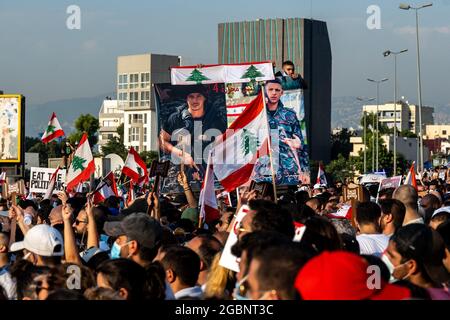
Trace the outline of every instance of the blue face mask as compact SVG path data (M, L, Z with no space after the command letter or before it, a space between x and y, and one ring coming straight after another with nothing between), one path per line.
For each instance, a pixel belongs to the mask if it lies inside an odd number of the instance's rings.
M241 287L247 279L247 276L246 276L238 282L237 281L234 289L233 292L233 298L236 300L252 300L246 296L241 295Z
M121 258L121 251L122 247L127 245L131 242L128 242L122 245L117 244L115 241L111 249L110 254L110 258L112 259L116 259Z

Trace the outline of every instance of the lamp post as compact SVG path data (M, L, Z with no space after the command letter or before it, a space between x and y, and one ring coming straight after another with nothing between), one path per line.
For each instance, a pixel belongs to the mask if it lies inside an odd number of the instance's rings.
M394 75L395 79L394 90L394 128L393 157L393 170L394 174L393 175L395 176L397 172L397 162L396 164L397 158L397 55L404 53L408 51L408 49L407 49L397 52L396 52L388 50L383 53L384 57L389 57L387 56L393 55L394 57Z
M388 78L386 78L379 80L375 80L368 78L370 79L366 79L371 82L376 83L377 87L377 99L376 118L376 170L378 173L379 165L379 87L380 83L387 81L388 81Z
M364 105L363 108L363 119L364 123L363 126L364 126L363 130L364 134L363 132L364 153L364 173L368 172L367 171L367 159L366 155L367 151L367 136L366 131L367 129L366 112L364 109ZM363 102L370 102L375 100L375 98L363 99L365 98L358 97L357 100Z
M416 7L414 7L408 4L400 4L399 8L403 10L415 10L416 22L416 35L417 57L417 71L418 93L418 104L419 102L418 110L419 114L418 118L419 122L419 140L420 154L418 166L418 171L422 171L424 167L423 160L423 139L422 116L422 104L421 81L421 76L420 57L419 34L419 24L418 11L423 8L430 7L434 4L429 3Z

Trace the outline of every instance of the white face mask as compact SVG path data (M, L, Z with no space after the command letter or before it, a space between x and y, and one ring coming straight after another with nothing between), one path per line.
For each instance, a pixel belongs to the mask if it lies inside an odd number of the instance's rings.
M406 263L403 263L397 266L394 266L387 255L387 254L384 253L382 256L381 260L384 262L388 269L390 273L390 276L389 283L393 283L399 281L399 280L394 277L393 274L397 268L401 266ZM401 279L402 280L408 279L406 278L409 276L406 276Z

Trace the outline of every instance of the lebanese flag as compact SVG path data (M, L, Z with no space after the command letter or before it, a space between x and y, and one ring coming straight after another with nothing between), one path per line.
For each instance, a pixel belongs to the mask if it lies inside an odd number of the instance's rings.
M318 172L316 183L316 184L327 185L327 181L322 162L321 164L320 162Z
M326 214L328 215L326 216L331 219L344 219L351 220L352 218L352 207L349 205L343 205L339 210L333 213Z
M57 175L60 169L59 166L58 166L56 170L52 175L50 179L50 181L47 190L43 199L50 199L53 193L56 181Z
M257 97L249 104L243 112L230 126L225 133L218 137L213 148L212 159L213 169L216 176L226 191L229 192L244 184L249 180L254 168L255 164L259 158L268 154L269 130L267 118L267 114L264 107L263 93L261 91Z
M300 242L306 230L306 226L303 224L298 222L294 222L295 233L294 235L293 242Z
M66 180L67 182L67 191L70 192L81 182L89 180L91 175L95 172L95 167L94 160L86 133L84 133L75 152L73 159L68 171Z
M65 136L65 134L57 118L56 119L56 114L53 112L49 122L47 128L42 137L41 140L45 144L50 142L59 137L64 136Z
M129 188L127 195L126 202L128 207L135 199L134 185L132 181L130 181Z
M93 196L94 203L99 203L104 201L110 197L111 196L118 196L118 191L113 172L110 172L102 181L94 192L94 198Z
M132 146L129 151L128 155L123 168L122 169L122 173L126 176L130 177L133 182L137 183L148 182L148 174L147 167L144 161L140 157Z
M0 173L0 184L2 184L6 182L6 171L4 171Z
M411 166L404 182L404 185L412 185L417 191L417 184L415 170L415 162L413 162L412 166Z
M220 212L218 208L217 200L214 187L214 176L213 167L211 161L211 152L208 158L208 164L207 169L200 194L199 198L200 206L200 219L208 224L220 218Z

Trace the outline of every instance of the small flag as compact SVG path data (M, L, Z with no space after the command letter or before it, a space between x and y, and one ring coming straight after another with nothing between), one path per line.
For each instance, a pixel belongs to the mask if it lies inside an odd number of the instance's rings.
M316 184L323 185L327 186L327 181L322 162L321 164L320 162L318 172L316 183Z
M46 132L45 130L43 137L42 135L41 141L46 144L52 141L57 138L65 135L65 134L57 118L56 119L56 114L53 112L47 127Z
M130 177L134 183L148 182L148 171L145 163L140 157L132 146L129 151L128 155L123 168L122 169L122 173L126 176Z
M418 189L417 186L416 176L415 169L415 162L413 162L413 163L409 170L405 180L404 185L412 185L416 190Z
M2 184L6 182L6 171L4 171L0 173L0 184Z
M88 139L86 133L84 133L75 152L73 159L68 171L66 181L67 179L67 191L70 192L81 182L89 180L91 175L95 172L95 166L94 161Z
M57 175L60 169L59 166L58 166L56 170L52 175L50 179L50 181L45 195L43 199L50 199L53 193L56 181Z
M94 192L94 203L99 203L104 201L110 197L111 196L118 196L118 191L113 172L110 172L102 181Z
M211 162L211 152L208 158L207 170L200 194L199 200L200 206L200 219L208 224L220 218L220 212L218 208L216 195L214 188L214 179L213 166Z

